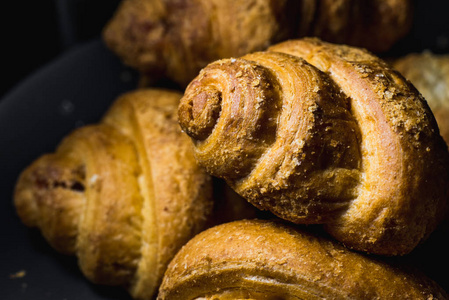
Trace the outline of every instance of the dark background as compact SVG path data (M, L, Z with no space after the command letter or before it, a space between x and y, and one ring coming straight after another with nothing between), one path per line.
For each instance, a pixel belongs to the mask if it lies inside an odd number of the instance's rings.
M0 97L32 72L76 45L99 37L104 24L111 16L118 4L119 0L42 0L38 1L6 1L1 8L1 58L6 67L2 72Z
M19 172L42 153L52 151L61 138L74 128L97 120L117 95L135 87L138 76L105 48L100 39L101 30L118 5L119 0L64 0L16 1L4 2L0 10L1 71L0 88L0 235L2 241L0 248L0 299L18 300L25 299L128 299L127 294L119 288L103 287L90 284L79 271L75 259L58 254L50 248L38 232L22 225L15 214L12 204L12 191ZM438 53L449 53L449 1L423 1L416 1L414 23L410 34L396 44L386 57L398 56L428 50ZM410 261L449 291L449 278L439 271L449 269L448 246L440 241L447 239L449 231L444 226L427 243L404 260Z

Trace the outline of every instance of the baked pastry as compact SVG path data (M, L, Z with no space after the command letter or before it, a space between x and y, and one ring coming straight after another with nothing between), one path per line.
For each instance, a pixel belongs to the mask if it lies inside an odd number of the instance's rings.
M115 53L128 65L140 71L149 82L162 75L185 87L206 64L221 58L240 56L254 51L265 50L268 45L291 38L310 36L318 36L327 41L350 44L367 48L373 51L386 51L409 30L412 16L410 0L372 0L366 1L344 0L327 0L323 1L311 0L298 1L278 0L209 1L139 0L124 0L117 9L115 14L104 28L103 38L109 48Z
M185 245L171 262L164 277L158 296L158 300L193 299L448 299L446 292L434 282L424 276L349 250L334 242L283 224L269 221L247 220L228 223L207 230L199 234Z
M409 252L427 237L437 226L447 212L449 180L449 157L447 147L438 132L437 125L431 111L418 91L398 73L381 60L364 50L347 46L327 43L315 38L307 38L280 43L271 47L268 51L249 54L240 58L224 59L210 64L190 83L181 101L178 112L181 127L194 140L196 160L211 174L225 179L234 190L260 209L270 210L279 217L296 223L323 224L328 232L351 248L383 255L401 255Z
M130 92L120 97L112 106L100 123L79 128L65 138L54 153L43 155L22 172L16 186L14 204L21 219L27 226L38 227L48 242L60 252L77 256L81 270L88 279L95 283L110 285L123 285L135 299L152 299L168 263L179 249L184 244L195 234L204 229L212 210L212 179L200 169L194 159L189 139L181 131L177 123L176 109L181 95L176 92L161 90L143 90Z
M402 73L405 77L411 81L422 94L427 101L436 119L439 126L440 132L446 142L449 143L449 55L439 54L434 54L428 51L421 53L413 53L398 59L393 62L393 67Z

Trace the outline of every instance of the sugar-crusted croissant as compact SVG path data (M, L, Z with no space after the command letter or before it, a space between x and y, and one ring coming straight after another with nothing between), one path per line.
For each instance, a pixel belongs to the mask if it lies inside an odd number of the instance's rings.
M352 252L338 244L326 239L280 223L256 220L247 220L228 223L206 230L195 237L181 249L169 265L158 295L158 300L221 299L393 299L448 299L446 292L432 280L417 272L407 271L360 253Z
M400 38L408 32L411 21L411 5L409 0L370 0L366 1L344 0L307 0L299 1L277 0L242 0L238 1L206 0L188 0L184 1L164 0L124 0L104 29L103 37L106 43L124 62L150 77L162 74L184 86L194 78L201 68L218 59L239 56L255 51L264 50L271 44L287 39L308 36L317 36L328 41L365 47L373 51L386 51Z
M194 139L196 159L213 175L223 178L242 196L259 208L269 210L284 219L297 223L323 223L328 232L351 248L384 255L399 255L408 253L431 233L443 218L448 206L449 160L447 148L439 133L434 117L420 94L398 73L381 60L361 49L327 43L314 38L283 42L272 47L268 51L250 54L239 58L225 59L209 64L187 88L179 107L180 125Z
M26 225L39 228L50 244L63 253L77 255L81 271L94 283L125 286L133 297L139 299L152 299L168 263L181 246L202 229L212 209L211 178L199 168L194 159L189 138L182 133L177 122L177 105L181 97L180 93L163 90L142 90L130 92L120 97L108 111L101 123L77 129L62 141L55 153L44 155L23 171L17 183L14 202L19 216Z
M441 134L447 143L449 143L449 54L434 54L430 52L424 52L422 53L413 53L398 59L393 62L393 66L415 85L417 89L421 92L431 108L439 126Z

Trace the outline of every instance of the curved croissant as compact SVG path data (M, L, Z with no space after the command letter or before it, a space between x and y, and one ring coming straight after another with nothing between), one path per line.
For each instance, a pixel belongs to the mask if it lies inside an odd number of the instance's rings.
M26 225L39 228L50 244L60 252L77 255L81 270L87 278L96 283L125 286L135 299L151 299L159 285L167 264L174 255L193 235L202 230L211 210L211 179L195 163L189 139L182 133L177 123L176 110L181 94L160 90L142 90L128 93L120 97L112 106L101 123L77 129L62 141L55 153L44 155L23 171L17 183L14 200L18 215Z
M342 246L325 239L280 223L251 220L228 223L207 230L194 238L180 250L170 264L164 277L158 296L158 300L169 299L310 299L448 299L446 292L433 281L416 273L408 272L361 254L350 251Z
M435 54L428 52L409 54L394 61L393 66L406 78L410 80L423 95L427 101L436 119L439 126L440 132L445 141L449 144L449 54Z
M297 223L323 223L329 233L352 248L377 254L394 255L408 253L434 230L447 211L449 179L448 171L449 161L448 152L431 112L420 94L397 72L388 67L384 62L363 50L326 43L316 39L291 40L274 46L266 52L253 53L237 59L224 59L208 65L188 87L178 109L181 127L194 139L196 160L211 174L225 179L234 190L259 208L271 211L282 218Z
M407 33L411 22L411 4L409 0L371 0L367 1L345 0L305 0L301 1L279 0L243 0L237 1L207 0L187 0L183 1L165 0L124 0L104 29L103 37L108 47L130 66L151 77L162 74L182 85L187 85L206 64L221 58L240 56L255 51L264 50L271 44L294 37L316 36L328 41L365 47L373 51L386 51L400 38Z

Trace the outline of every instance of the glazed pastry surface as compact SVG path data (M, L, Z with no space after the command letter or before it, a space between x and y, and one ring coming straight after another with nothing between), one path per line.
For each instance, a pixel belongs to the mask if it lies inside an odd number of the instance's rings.
M182 248L169 265L159 292L158 299L198 299L292 299L447 299L447 294L434 282L420 274L406 271L359 253L353 252L338 244L318 236L277 222L254 220L248 220L228 223L206 230L198 235Z
M199 168L194 159L189 139L181 131L177 123L176 110L181 94L164 90L143 90L128 93L118 98L100 123L76 129L63 140L54 153L43 155L22 172L16 186L14 202L19 216L26 225L39 228L49 243L60 252L77 256L81 270L89 280L101 284L125 286L135 299L152 299L168 263L178 250L195 234L202 230L212 209L212 194L211 179Z
M439 126L440 132L446 142L449 143L449 55L434 54L429 52L418 53L410 54L394 61L393 66L415 85L417 89L421 92L431 108Z
M443 218L448 206L448 156L447 147L438 132L435 120L425 101L412 85L380 59L361 49L328 43L312 38L289 41L270 47L268 51L249 54L239 58L225 59L209 64L187 88L178 110L180 123L185 132L191 136L195 145L195 158L212 175L223 178L242 196L259 208L271 211L279 217L297 223L324 224L327 231L347 246L358 250L387 255L400 255L408 253L428 236Z
M115 14L104 28L103 37L108 47L122 59L125 63L138 70L150 80L161 74L183 86L187 85L206 64L221 58L226 58L266 49L269 45L291 38L310 36L317 36L328 41L365 47L373 51L384 51L389 49L394 43L408 32L411 22L411 4L409 0L375 0L363 1L351 0L301 1L279 0L246 0L242 1L200 0L123 0Z

